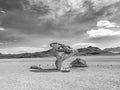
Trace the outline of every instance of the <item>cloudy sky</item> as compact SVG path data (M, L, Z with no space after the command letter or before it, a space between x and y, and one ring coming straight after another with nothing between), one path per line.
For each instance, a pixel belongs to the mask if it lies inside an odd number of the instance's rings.
M0 52L5 53L14 53L29 52L42 51L48 49L49 47L48 48L49 43L54 42L58 42L70 45L75 48L77 48L87 46L97 46L101 48L112 47L120 46L120 0L67 0L0 0Z

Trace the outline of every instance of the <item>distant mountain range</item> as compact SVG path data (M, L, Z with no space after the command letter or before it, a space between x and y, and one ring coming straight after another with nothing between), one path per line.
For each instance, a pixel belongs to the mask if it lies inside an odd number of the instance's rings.
M117 47L113 48L107 48L103 50L106 51L113 53L120 53L120 47Z
M78 52L75 56L79 56L83 55L87 56L88 55L120 55L120 47L110 48L103 49L103 50L97 47L94 47L90 46L86 48L80 48L79 47ZM41 52L29 53L15 54L0 54L0 58L30 58L45 57L52 57L53 55L51 51L51 48L50 50Z

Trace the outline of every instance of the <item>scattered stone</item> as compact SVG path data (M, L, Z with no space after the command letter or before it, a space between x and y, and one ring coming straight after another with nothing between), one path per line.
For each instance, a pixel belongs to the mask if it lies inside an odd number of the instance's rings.
M39 66L34 66L36 65L32 66L31 65L30 69L43 69Z

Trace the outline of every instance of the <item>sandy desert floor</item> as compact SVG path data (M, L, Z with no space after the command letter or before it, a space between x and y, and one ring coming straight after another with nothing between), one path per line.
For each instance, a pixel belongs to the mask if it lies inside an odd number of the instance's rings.
M37 65L41 64L43 68L55 68L54 64L54 60L52 61L46 60L45 62L42 58L41 61L38 57L38 59L1 59L0 62L0 90L120 90L120 61L119 63L120 57L119 59L114 57L114 60L116 60L116 62L109 61L110 59L108 61L103 62L99 62L99 58L101 61L103 58L98 57L97 58L92 57L87 57L86 59L89 66L88 68L72 68L70 72L66 73L65 72L61 72L54 70L46 70L42 71L38 69L37 70L33 70L29 69L31 65ZM96 59L97 60L98 60L97 62L93 61ZM108 58L109 57L105 58L104 59L105 59L107 60ZM90 60L94 60L92 61Z

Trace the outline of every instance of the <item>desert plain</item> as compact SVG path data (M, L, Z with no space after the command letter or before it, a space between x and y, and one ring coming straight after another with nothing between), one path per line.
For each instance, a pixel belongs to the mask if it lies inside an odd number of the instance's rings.
M11 59L0 59L0 90L120 90L120 56L116 55L118 56L81 56L79 57L87 61L88 67L82 68L71 68L71 71L69 72L62 72L55 70L55 66L54 64L55 58L50 57L46 58L31 58ZM68 65L69 63L77 57L72 57L64 62L63 65L64 66ZM33 69L30 69L31 65L32 67L33 65L40 66L46 70Z

